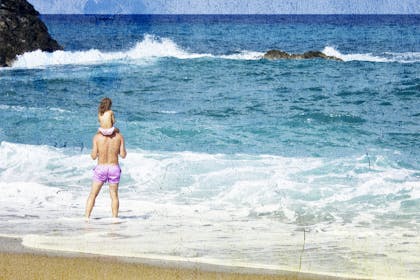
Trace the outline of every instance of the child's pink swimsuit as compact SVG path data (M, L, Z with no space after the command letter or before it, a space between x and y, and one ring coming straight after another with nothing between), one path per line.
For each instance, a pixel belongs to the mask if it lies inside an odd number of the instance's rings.
M97 182L101 182L103 183L107 182L110 184L116 184L120 182L121 169L119 165L98 165L94 168L93 173L93 180Z
M98 131L105 136L108 136L113 134L115 129L115 127L112 127L107 129L100 127L99 126Z

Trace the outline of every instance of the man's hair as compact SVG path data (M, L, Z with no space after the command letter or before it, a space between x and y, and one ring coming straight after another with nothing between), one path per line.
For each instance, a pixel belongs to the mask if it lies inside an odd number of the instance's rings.
M110 98L106 97L101 100L101 101L98 108L98 113L101 115L103 115L106 111L111 109L112 104L112 100Z

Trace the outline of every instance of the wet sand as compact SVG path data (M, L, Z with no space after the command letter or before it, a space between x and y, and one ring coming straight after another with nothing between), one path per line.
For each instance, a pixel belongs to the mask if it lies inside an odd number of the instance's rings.
M285 279L315 280L326 279L351 279L321 275L284 271L277 271L236 267L228 267L195 263L176 262L172 261L114 257L89 254L30 249L21 245L21 240L17 238L8 238L0 237L0 279L163 279L236 279L254 279L258 280Z

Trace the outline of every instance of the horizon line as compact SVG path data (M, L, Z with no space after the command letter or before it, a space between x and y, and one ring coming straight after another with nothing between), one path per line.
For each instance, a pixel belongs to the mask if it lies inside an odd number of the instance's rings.
M163 14L157 13L132 13L134 14L126 13L96 13L98 14L92 13L38 13L41 15L100 15L105 16L128 15L145 15L150 16L148 15L157 16L297 16L295 15L304 16L308 15L313 16L364 16L420 16L420 14L396 13L335 13L321 13L323 14L315 13L314 14L308 13L304 13L272 14L259 13L251 14L222 14L202 13L198 14L192 13L182 13L178 14L172 13Z

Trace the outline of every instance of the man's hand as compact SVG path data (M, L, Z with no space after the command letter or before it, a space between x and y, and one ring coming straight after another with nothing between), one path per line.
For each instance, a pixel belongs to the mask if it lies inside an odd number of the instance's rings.
M125 158L127 154L125 146L124 137L120 134L119 134L121 138L121 142L120 149L119 153L120 155L123 159Z
M98 150L97 143L96 139L98 134L96 134L93 138L93 143L92 147L91 158L94 160L96 160L98 156Z

